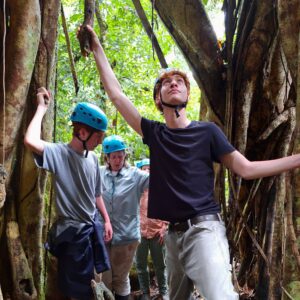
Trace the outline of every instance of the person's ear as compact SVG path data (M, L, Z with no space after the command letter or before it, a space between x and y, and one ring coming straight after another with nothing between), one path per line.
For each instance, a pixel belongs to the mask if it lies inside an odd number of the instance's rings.
M160 97L160 93L157 93L155 100L155 105L159 108L161 105Z

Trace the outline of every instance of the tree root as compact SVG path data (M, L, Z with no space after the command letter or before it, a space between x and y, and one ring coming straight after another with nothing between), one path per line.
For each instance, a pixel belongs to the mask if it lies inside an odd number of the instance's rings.
M7 175L7 173L3 165L1 163L0 166L0 210L4 205L5 200L6 196L6 191L5 182Z
M32 276L25 253L24 252L20 238L19 229L18 224L14 221L9 221L7 224L7 231L6 229L8 249L11 265L12 274L13 278L14 292L14 299L19 300L30 300L37 299L37 292L35 288Z
M0 300L3 300L3 296L1 286L0 284Z

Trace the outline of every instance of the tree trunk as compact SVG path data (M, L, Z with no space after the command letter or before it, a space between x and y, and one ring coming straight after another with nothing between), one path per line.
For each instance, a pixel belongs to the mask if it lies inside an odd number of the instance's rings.
M1 111L1 121L5 117L6 136L1 146L5 148L5 166L8 173L6 201L1 212L1 244L6 246L1 248L0 280L4 298L21 299L44 299L44 254L42 236L45 226L48 222L45 215L43 195L45 187L46 174L35 167L32 155L23 145L23 135L32 117L36 107L35 103L37 87L43 86L52 89L55 72L55 46L57 34L57 20L59 12L60 2L56 0L46 1L8 1L10 19L6 43L6 83L5 112ZM53 114L51 108L44 120L42 133L44 140L50 140L52 136Z

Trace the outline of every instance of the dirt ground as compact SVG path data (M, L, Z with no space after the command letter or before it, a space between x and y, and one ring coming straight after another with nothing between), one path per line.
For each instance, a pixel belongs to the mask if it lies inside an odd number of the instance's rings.
M135 274L133 270L130 275L130 280L132 292L131 291L131 296L130 300L139 300L142 294L142 293L139 288L139 285L136 273ZM160 297L157 283L156 278L153 271L150 271L150 294L151 300L161 300L161 297ZM194 294L194 299L197 300L203 300L203 299L195 289Z

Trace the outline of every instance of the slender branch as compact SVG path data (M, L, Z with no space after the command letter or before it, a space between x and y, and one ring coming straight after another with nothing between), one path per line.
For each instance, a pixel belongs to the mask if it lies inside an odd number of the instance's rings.
M281 287L282 289L285 294L288 298L288 299L293 300L295 300L287 291L282 285Z
M243 214L238 202L235 199L236 203L236 208L237 208L239 213L241 217L241 219L250 238L264 260L266 264L268 270L270 267L270 262L263 250L256 239L255 236L252 231L247 224L247 221Z
M227 68L226 76L227 80L226 91L226 99L225 122L225 133L229 141L232 142L232 136L231 138L232 132L232 48L234 32L233 15L234 10L235 6L232 1L228 1L227 6L225 12L225 18L226 48Z
M292 247L292 251L295 257L298 269L300 272L300 256L299 249L297 243L297 238L295 230L293 225L292 214L293 213L292 202L294 200L299 201L299 196L297 191L300 183L296 182L295 195L295 200L291 198L293 197L288 192L287 207L287 228L289 236L291 241ZM298 152L300 145L300 32L299 30L298 41L298 66L297 71L296 102L296 140L294 148L294 152ZM296 176L299 174L299 170L295 171Z
M84 57L88 56L91 51L90 46L89 39L90 41L90 35L87 29L86 30L86 25L90 25L92 28L94 23L95 4L95 0L85 0L84 3L84 21L78 34L78 38L80 43L81 52Z
M250 206L250 202L254 199L262 180L261 178L259 179L254 181L252 186L250 192L243 209L242 214L240 217L239 221L237 223L236 234L235 232L234 241L235 245L237 245L239 241L241 235L243 231L244 227L241 227L243 218L246 218L247 215L247 221L249 217L248 211ZM250 209L250 214L251 212L251 207Z
M168 66L166 61L159 44L155 35L152 29L148 20L141 4L139 0L132 0L138 15L147 34L151 41L158 58L160 62L162 68L167 68Z
M292 252L295 258L298 270L299 273L300 271L300 256L299 249L297 243L297 237L294 226L293 221L293 201L292 188L289 188L287 194L286 201L286 208L287 228L287 233L291 243L291 246Z
M0 164L0 210L4 205L4 204L6 197L6 190L5 183L7 175L7 173L4 167L4 165Z
M99 9L99 4L100 6L99 0L96 0L95 7L95 13L98 25L100 29L100 36L99 38L102 45L103 47L103 43L106 35L107 28L107 24L103 21L103 18Z
M65 15L64 12L63 4L61 2L61 14L63 29L66 41L69 59L71 71L73 79L75 90L76 95L78 94L79 86L76 72L74 59L71 47L70 38L68 32Z
M282 113L277 116L269 125L267 129L259 136L257 141L259 141L266 140L281 124L285 123L289 120L292 113L292 109L294 108L289 108Z
M297 73L297 80L296 95L297 93L296 100L296 129L298 132L297 136L298 140L299 138L300 115L300 31L299 29L298 42L298 61L297 66L298 64Z

